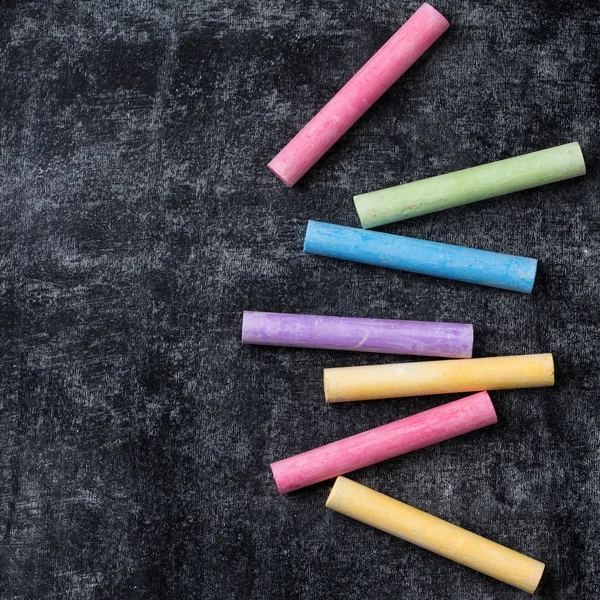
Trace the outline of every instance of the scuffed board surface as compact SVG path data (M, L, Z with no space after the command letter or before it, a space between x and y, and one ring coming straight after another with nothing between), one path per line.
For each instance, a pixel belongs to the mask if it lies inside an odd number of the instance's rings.
M476 356L552 352L558 365L555 388L492 393L501 420L496 426L354 473L355 480L548 563L538 598L593 600L600 594L598 300L600 289L599 126L600 5L594 0L440 0L435 4L453 27L291 191L266 170L266 163L416 9L419 2L198 0L2 2L0 12L0 597L4 599L398 599L519 599L523 593L324 509L329 483L281 498L270 475L269 462L460 397L432 397L325 406L322 389L323 367L398 361L394 356L240 346L242 309L466 322L475 323ZM586 177L391 225L384 231L538 258L542 266L531 297L301 254L307 219L358 226L351 195L576 140L581 143L589 169Z

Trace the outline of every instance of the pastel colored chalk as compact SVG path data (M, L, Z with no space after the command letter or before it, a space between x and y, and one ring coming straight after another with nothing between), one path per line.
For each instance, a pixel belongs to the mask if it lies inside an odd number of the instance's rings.
M585 175L586 168L580 145L576 142L458 171L359 195L353 198L362 226L367 229L426 214L580 176Z
M280 179L290 187L294 185L381 96L441 35L449 26L448 21L430 5L425 2L408 20L381 48L277 155L268 166Z
M554 382L554 366L552 354L527 355L435 361L334 368L324 369L324 390L327 403L467 392L483 390L495 390L552 386Z
M415 450L461 435L497 422L497 417L491 400L486 391L475 394L355 435L271 464L271 468L280 493L287 493Z
M303 250L308 253L444 278L525 293L531 293L534 284L537 267L537 260L529 258L417 239L408 237L313 221L309 221Z
M326 503L326 507L344 515L395 536L524 591L533 594L538 586L545 568L543 563L489 540L346 478L338 476Z
M457 358L468 358L472 356L473 338L473 328L471 324L376 319L243 311L242 342L247 344L371 352Z

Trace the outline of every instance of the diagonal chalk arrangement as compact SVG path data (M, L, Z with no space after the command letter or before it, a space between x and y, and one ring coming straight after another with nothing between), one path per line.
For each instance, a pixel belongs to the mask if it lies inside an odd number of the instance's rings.
M387 532L530 593L536 592L545 564L339 476L496 423L498 418L487 390L527 388L554 385L554 364L552 354L472 358L473 330L472 324L427 322L244 311L241 343L250 344L410 355L453 359L324 369L325 402L332 403L462 392L477 392L469 396L278 461L270 465L278 490L283 494L337 477L326 504L330 509ZM583 175L586 169L580 145L575 142L536 152L355 196L354 203L363 229L309 221L304 246L307 253L531 294L538 265L534 259L366 230L386 224ZM359 118L448 28L448 21L426 2L267 166L291 188Z

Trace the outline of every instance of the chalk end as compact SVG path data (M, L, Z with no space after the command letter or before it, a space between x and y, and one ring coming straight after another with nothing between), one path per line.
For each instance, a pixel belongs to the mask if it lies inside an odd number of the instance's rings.
M334 398L331 393L328 376L328 371L331 369L324 369L323 376L323 385L325 400L326 404L329 404L338 402L338 399Z
M326 371L327 371L325 368L324 372L323 381L323 387L326 405L330 403L330 400L328 394L327 374Z
M533 595L538 588L542 578L544 574L546 565L544 563L538 562L537 569L533 575L529 584L526 589L523 590Z
M279 179L289 187L291 188L297 182L290 179L291 178L286 178L283 174L278 171L276 165L276 157L266 167L273 172L278 179Z
M547 368L549 372L548 375L549 386L553 386L555 383L555 366L553 356L551 353L545 355L547 362Z
M285 494L291 491L287 488L282 479L278 474L279 470L279 462L275 462L270 464L270 468L275 482L278 490L280 494Z
M441 14L437 9L427 2L426 2L422 4L421 9L427 10L434 13L444 24L445 25L444 30L450 27L450 23L445 16Z
M338 499L340 486L342 485L346 478L338 476L335 481L333 486L329 494L325 504L326 508L336 510L336 507L339 506L339 501Z
M360 195L357 195L353 197L353 201L361 227L364 229L368 229L369 228L367 223L366 220L363 220L363 214L359 206L361 197Z
M468 359L472 358L473 354L474 340L474 327L472 324L468 324L468 348L464 354L464 358L468 358ZM463 358L462 356L459 358Z
M483 391L478 394L481 399L487 405L486 424L491 425L498 423L498 417L494 406L492 400L487 391Z
M250 311L244 310L242 318L242 327L241 344L256 344L260 345L264 344L263 338L264 332L264 317L265 313L256 311Z
M242 318L242 326L241 343L244 344L248 343L247 326L247 317L248 311L243 311Z
M576 148L579 155L580 163L580 170L578 174L578 175L582 176L587 174L587 169L581 146L578 141L576 141L572 143L575 148Z
M314 221L310 220L307 222L305 237L303 245L303 252L307 253L311 253L310 250L310 243L309 239L311 234L311 230L314 225Z
M528 294L532 293L536 278L538 269L538 264L539 264L537 259L530 259L533 261L532 268L532 272L529 278L530 280L528 286L523 291Z

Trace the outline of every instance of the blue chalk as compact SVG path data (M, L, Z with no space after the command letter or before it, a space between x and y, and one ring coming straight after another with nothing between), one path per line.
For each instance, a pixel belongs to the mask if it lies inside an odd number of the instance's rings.
M361 229L313 221L309 220L304 247L304 252L439 277L531 294L537 269L537 260L533 259L452 245Z

